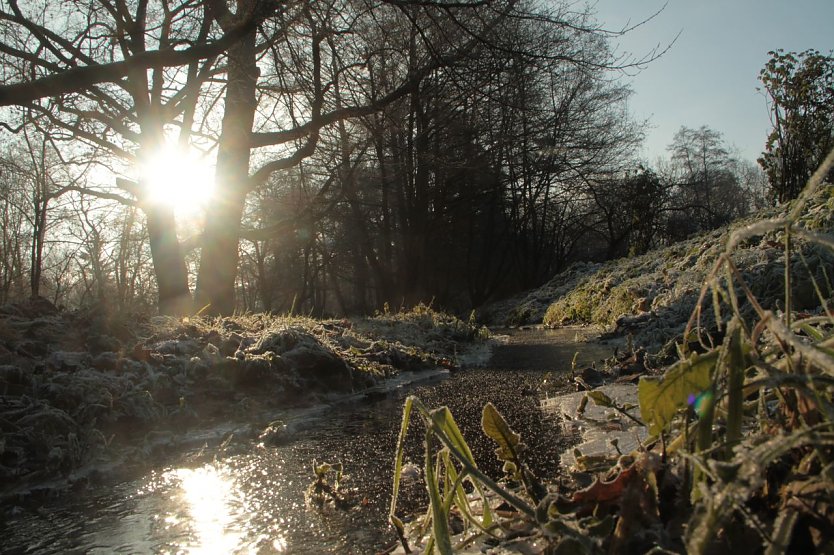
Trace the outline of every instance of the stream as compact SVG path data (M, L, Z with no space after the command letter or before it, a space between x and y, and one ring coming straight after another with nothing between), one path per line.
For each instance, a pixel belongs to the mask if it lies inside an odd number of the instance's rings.
M45 501L39 508L20 508L3 525L0 552L11 553L375 553L393 545L397 539L387 523L394 453L405 395L417 395L428 407L449 406L482 469L494 476L501 475L494 453L495 445L480 432L481 408L491 400L530 447L529 464L540 477L553 478L558 470L559 450L566 442L554 417L540 407L540 387L552 373L569 372L575 352L578 366L612 355L612 346L575 342L576 330L515 330L504 343L495 348L489 367L443 374L387 394L290 416L292 437L276 446L263 446L250 439L184 453L172 466L149 469L140 476L118 483L105 483ZM313 480L312 460L343 463L347 486L353 488L357 504L349 509L310 507L303 495ZM404 482L398 514L415 511L425 503L425 487L419 478ZM406 459L422 467L422 426L414 419L406 447Z

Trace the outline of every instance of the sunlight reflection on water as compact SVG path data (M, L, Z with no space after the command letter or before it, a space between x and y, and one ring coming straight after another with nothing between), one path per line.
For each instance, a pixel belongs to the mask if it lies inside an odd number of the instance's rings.
M287 541L276 524L269 526L268 533L264 533L262 522L255 537L247 537L251 519L257 514L258 506L252 506L240 489L231 469L215 463L196 468L179 468L164 472L137 492L140 496L165 493L170 500L170 509L155 517L168 536L181 538L171 544L171 553L211 554L218 553L256 553L266 549L274 553L286 552Z
M223 552L232 552L238 547L242 533L233 529L232 507L235 502L235 492L232 480L210 465L196 469L180 468L171 472L179 481L183 501L188 505L196 545L184 546L179 547L189 547L193 553Z
M305 553L345 555L375 553L388 549L398 541L388 522L393 454L399 430L404 393L383 400L337 408L304 422L305 428L285 444L266 447L241 443L229 453L211 449L183 455L176 467L147 472L142 477L115 484L92 488L71 499L66 498L17 517L0 542L0 551L53 554L76 553L104 554L121 553ZM480 434L481 408L487 400L493 401L542 455L535 470L545 478L557 472L555 454L560 441L550 413L541 411L538 397L524 392L540 386L549 374L538 371L517 371L488 369L459 373L452 379L408 389L431 406L449 405L484 469L497 474L493 442ZM342 461L350 477L346 482L363 502L346 511L327 506L322 510L307 505L304 494L312 479L311 460ZM548 370L566 370L577 347L574 342L551 340L551 345L541 338L541 360L550 360ZM425 504L425 488L419 479L400 490L402 515L417 510ZM422 443L419 434L409 438L405 458L422 461ZM511 343L501 359L508 363L518 354ZM592 360L602 355L583 351ZM526 334L536 344L540 335Z

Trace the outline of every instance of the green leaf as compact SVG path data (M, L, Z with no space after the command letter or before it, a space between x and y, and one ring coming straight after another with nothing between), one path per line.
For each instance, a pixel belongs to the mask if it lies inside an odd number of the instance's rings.
M725 340L726 354L724 364L728 375L727 396L728 400L726 422L726 430L727 454L731 455L733 445L741 439L743 414L744 391L744 376L747 365L746 351L750 348L743 341L741 324L735 316L728 325L728 334Z
M478 469L470 450L462 436L448 409L444 407L430 412L416 397L411 397L418 412L425 422L428 429L430 429L468 473L467 480L471 482L484 500L482 485L495 493L505 501L522 513L533 519L535 510L525 501L499 485L488 476ZM494 520L489 505L484 503L484 526L489 527Z
M713 374L718 358L718 350L702 354L694 354L686 360L680 361L669 368L662 379L646 377L641 377L638 386L638 400L643 421L648 424L650 434L657 435L670 423L679 409L687 406L689 402L708 392L712 383Z
M326 462L319 464L314 460L314 472L317 478L322 478L333 468L330 464Z
M594 391L590 391L586 393L586 396L592 399L597 406L608 408L612 408L614 405L614 401L607 395L601 391L596 390Z
M394 517L397 503L403 463L403 457L405 438L408 430L411 411L414 400L414 397L410 396L406 399L404 406L400 432L397 440L394 465L394 471L391 503L389 510L389 518Z
M426 435L425 470L426 483L429 496L432 519L432 537L441 555L451 555L453 551L451 543L451 536L448 524L448 513L445 511L446 505L440 492L434 466L434 459L432 455L433 435L431 431L427 429Z
M444 434L450 441L452 446L460 452L470 461L474 464L474 457L457 424L448 408L444 406L430 411L430 416L432 423L436 430Z
M401 519L394 515L389 515L389 519L392 525L393 525L400 536L405 536L405 531L404 524Z
M428 412L430 427L441 441L445 444L464 466L468 473L473 471L477 472L477 465L471 450L462 435L451 412L447 407L441 407ZM470 480L484 501L482 526L488 528L494 521L492 511L485 499L485 494L478 480ZM418 402L417 406L421 413L426 409Z
M609 514L605 516L601 521L595 517L590 517L590 522L586 527L588 535L592 537L605 538L609 536L613 533L616 522L614 516Z
M450 491L453 495L453 499L447 496L447 502L449 505L446 509L447 515L451 509L451 501L458 508L464 521L474 525L486 534L495 536L495 532L489 529L489 524L485 525L477 517L472 510L469 499L463 485L463 481L469 476L465 469L459 474L452 461L452 457L449 450L443 450L439 454L448 477L454 485ZM485 516L488 510L488 501L483 499Z
M563 515L567 515L576 512L577 506L568 498L560 494L556 494L555 499L548 505L548 516L549 520L556 520L562 518Z
M549 519L549 509L551 504L555 499L555 494L548 494L539 502L535 508L535 520L538 524L542 524L546 523Z
M823 333L816 328L806 323L800 323L799 327L815 342L823 341L824 337Z
M520 435L512 430L492 403L488 402L483 408L482 417L482 428L485 434L495 441L500 447L495 451L500 460L514 462L518 467L518 453L523 450L524 445L521 441Z

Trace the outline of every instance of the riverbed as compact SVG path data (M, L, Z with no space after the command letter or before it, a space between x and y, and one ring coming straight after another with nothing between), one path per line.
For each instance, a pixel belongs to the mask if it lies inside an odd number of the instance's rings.
M433 378L383 394L288 416L289 432L275 445L230 434L227 442L210 441L161 466L152 466L131 479L102 483L46 501L37 507L16 507L3 525L2 552L15 553L372 553L386 549L397 540L387 524L393 456L405 395L416 395L430 407L445 405L451 409L481 468L494 476L501 472L494 456L494 445L479 432L481 408L490 400L531 447L529 464L540 477L553 480L559 471L559 455L567 440L551 412L541 410L540 401L544 392L576 363L577 368L612 355L612 346L584 341L584 331L568 330L514 330L497 345L487 368L433 374ZM313 479L312 460L342 463L355 504L349 509L310 506L304 494ZM425 501L423 483L417 476L403 485L402 514L417 510ZM420 465L422 458L422 434L416 421L406 448L406 459Z

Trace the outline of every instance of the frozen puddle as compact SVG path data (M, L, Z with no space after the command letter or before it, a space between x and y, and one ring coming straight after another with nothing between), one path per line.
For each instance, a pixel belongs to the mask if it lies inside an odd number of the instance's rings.
M582 413L579 409L588 392L582 391L558 396L541 400L542 411L559 416L567 433L578 433L581 438L579 444L561 455L561 464L566 467L572 467L577 463L573 450L577 449L585 456L608 456L615 457L620 453L628 453L638 448L647 436L647 430L615 409L598 406L589 398ZM639 411L637 407L637 386L633 384L607 384L593 390L603 392L620 406L634 406L627 412L639 418Z

